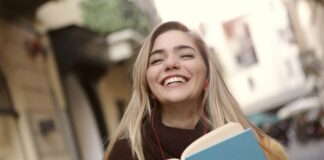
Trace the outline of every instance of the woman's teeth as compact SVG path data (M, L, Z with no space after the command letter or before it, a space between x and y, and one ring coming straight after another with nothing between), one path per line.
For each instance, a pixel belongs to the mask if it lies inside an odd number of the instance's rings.
M185 83L186 82L185 78L181 77L172 77L168 78L165 80L163 85L166 86L173 83Z

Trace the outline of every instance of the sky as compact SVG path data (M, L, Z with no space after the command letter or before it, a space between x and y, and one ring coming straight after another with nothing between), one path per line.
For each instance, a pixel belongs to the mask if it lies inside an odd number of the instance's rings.
M214 21L223 21L228 20L237 16L260 9L267 3L270 1L268 0L154 0L156 5L157 10L162 19L162 21L177 20L182 22L193 27L201 22Z

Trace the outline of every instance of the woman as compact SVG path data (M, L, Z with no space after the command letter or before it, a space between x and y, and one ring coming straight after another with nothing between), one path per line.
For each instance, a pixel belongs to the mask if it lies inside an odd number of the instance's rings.
M192 142L204 134L229 122L238 122L245 128L252 128L256 136L268 159L273 160L284 160L288 157L280 144L260 130L252 125L244 116L236 101L230 93L216 67L215 58L210 54L203 40L196 34L179 22L166 22L157 27L147 38L140 51L134 66L133 77L133 91L132 96L127 108L118 128L115 133L111 138L105 156L105 160L130 160L134 159L145 160L158 160L172 158L179 158L183 150Z

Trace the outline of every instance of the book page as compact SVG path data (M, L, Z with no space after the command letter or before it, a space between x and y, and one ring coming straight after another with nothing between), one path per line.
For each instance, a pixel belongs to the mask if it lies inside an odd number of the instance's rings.
M205 149L213 145L218 143L227 138L242 132L244 131L243 127L240 125L242 124L230 122L210 132L199 138L188 146L183 152L181 156L181 160L184 160L184 158L195 153Z

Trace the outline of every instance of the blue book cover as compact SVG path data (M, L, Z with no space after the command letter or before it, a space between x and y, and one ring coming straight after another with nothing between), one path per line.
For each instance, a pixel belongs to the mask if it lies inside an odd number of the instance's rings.
M185 157L185 160L267 160L262 149L258 143L256 138L253 133L251 129L247 129L233 136L229 137L225 139L220 142L210 146L202 150Z

